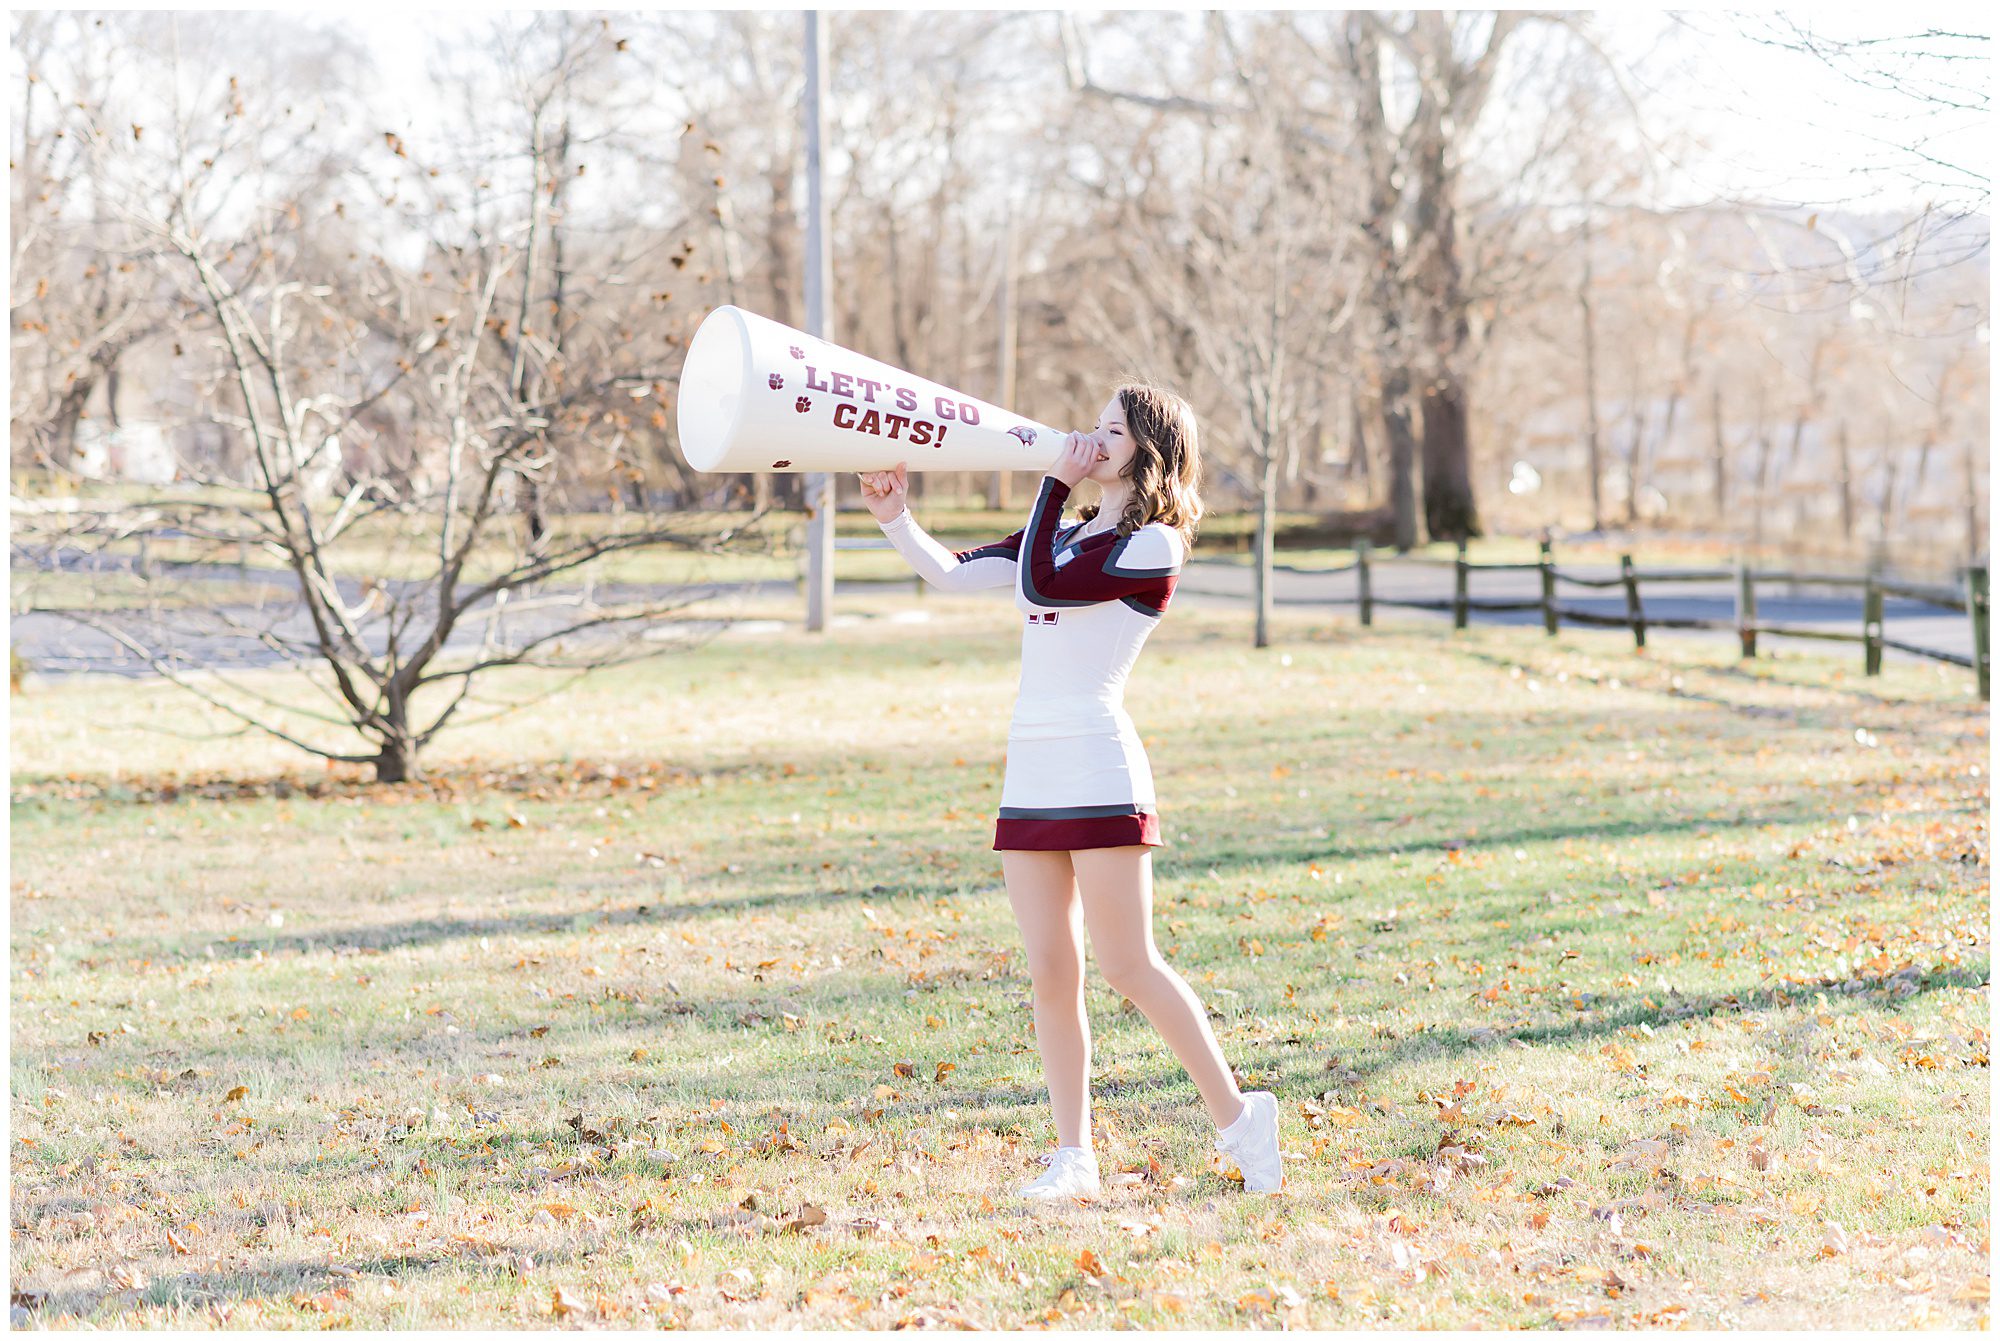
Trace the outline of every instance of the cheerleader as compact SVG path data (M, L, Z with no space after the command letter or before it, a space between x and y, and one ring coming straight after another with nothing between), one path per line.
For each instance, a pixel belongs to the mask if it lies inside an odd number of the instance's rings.
M1164 614L1201 513L1196 419L1185 400L1155 387L1127 384L1110 396L1092 433L1072 433L1039 487L1025 527L1001 540L966 551L951 552L922 530L906 510L907 468L860 474L867 505L895 547L930 585L953 592L1010 585L1024 622L1019 695L1010 723L995 840L1032 980L1036 1036L1047 1078L1058 1142L1046 1172L1019 1190L1027 1199L1095 1198L1100 1185L1089 1123L1090 1040L1083 987L1084 933L1106 981L1141 1010L1189 1072L1217 1129L1216 1148L1235 1161L1249 1190L1276 1192L1282 1183L1277 1100L1269 1091L1240 1092L1194 992L1161 955L1152 936L1151 848L1163 844L1149 760L1123 703L1123 688L1145 640ZM1086 478L1102 487L1102 504L1080 508L1075 524L1062 524L1071 489Z

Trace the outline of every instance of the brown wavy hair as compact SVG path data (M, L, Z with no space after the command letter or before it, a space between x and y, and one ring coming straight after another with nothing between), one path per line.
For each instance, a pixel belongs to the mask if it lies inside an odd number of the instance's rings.
M1201 470L1196 419L1191 406L1180 396L1157 386L1132 381L1117 388L1120 406L1136 446L1121 475L1131 483L1127 503L1115 529L1122 537L1155 520L1179 529L1186 544L1191 548L1204 510L1200 497ZM1078 508L1079 515L1088 521L1099 515L1098 503Z

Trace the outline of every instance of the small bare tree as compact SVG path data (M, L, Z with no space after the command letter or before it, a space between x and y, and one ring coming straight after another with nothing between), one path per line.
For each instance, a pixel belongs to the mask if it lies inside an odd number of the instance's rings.
M639 586L599 593L588 569L598 559L660 547L715 553L759 519L721 528L648 516L627 527L548 515L531 501L558 474L614 485L632 439L666 424L634 416L669 396L671 353L686 337L658 315L641 280L667 249L656 233L645 247L565 241L558 175L581 175L582 109L565 103L564 87L600 79L621 45L603 21L563 13L509 33L521 139L466 134L458 143L412 147L388 132L369 156L317 125L326 110L281 80L210 76L186 52L198 35L231 52L219 29L174 16L161 70L166 123L150 128L90 99L67 99L69 130L90 145L122 221L198 320L176 335L193 353L209 420L245 446L240 474L185 462L185 485L133 503L106 496L15 542L30 561L64 545L119 557L174 558L177 572L217 575L232 548L273 559L292 592L257 605L152 601L140 620L86 609L64 614L116 640L174 683L257 729L325 758L371 765L382 782L420 777L420 754L472 699L474 681L503 666L573 671L556 688L500 709L513 712L594 670L659 654L700 637L682 624L679 639L648 638L650 625L705 598L699 588ZM238 680L190 676L190 661L216 662L216 644L248 640L271 662L328 669L328 710L300 710ZM363 751L309 739L288 713L363 739ZM129 161L134 143L158 157L148 164ZM583 312L565 298L581 290L593 299Z

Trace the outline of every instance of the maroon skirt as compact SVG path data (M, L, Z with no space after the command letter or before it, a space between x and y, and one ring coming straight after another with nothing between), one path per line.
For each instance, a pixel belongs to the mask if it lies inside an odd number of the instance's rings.
M1022 850L1065 851L1138 845L1155 846L1163 845L1157 813L1150 809L1135 811L1130 806L1075 807L1074 810L1115 812L1099 814L1017 814L1004 811L996 820L995 839L991 850Z

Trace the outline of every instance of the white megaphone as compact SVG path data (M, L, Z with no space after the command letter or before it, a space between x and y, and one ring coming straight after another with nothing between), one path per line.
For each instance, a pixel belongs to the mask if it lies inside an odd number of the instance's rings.
M691 468L706 472L825 472L886 470L905 460L910 470L1046 470L1067 439L1064 433L731 305L724 305L707 315L691 341L682 371L677 417L681 449Z

